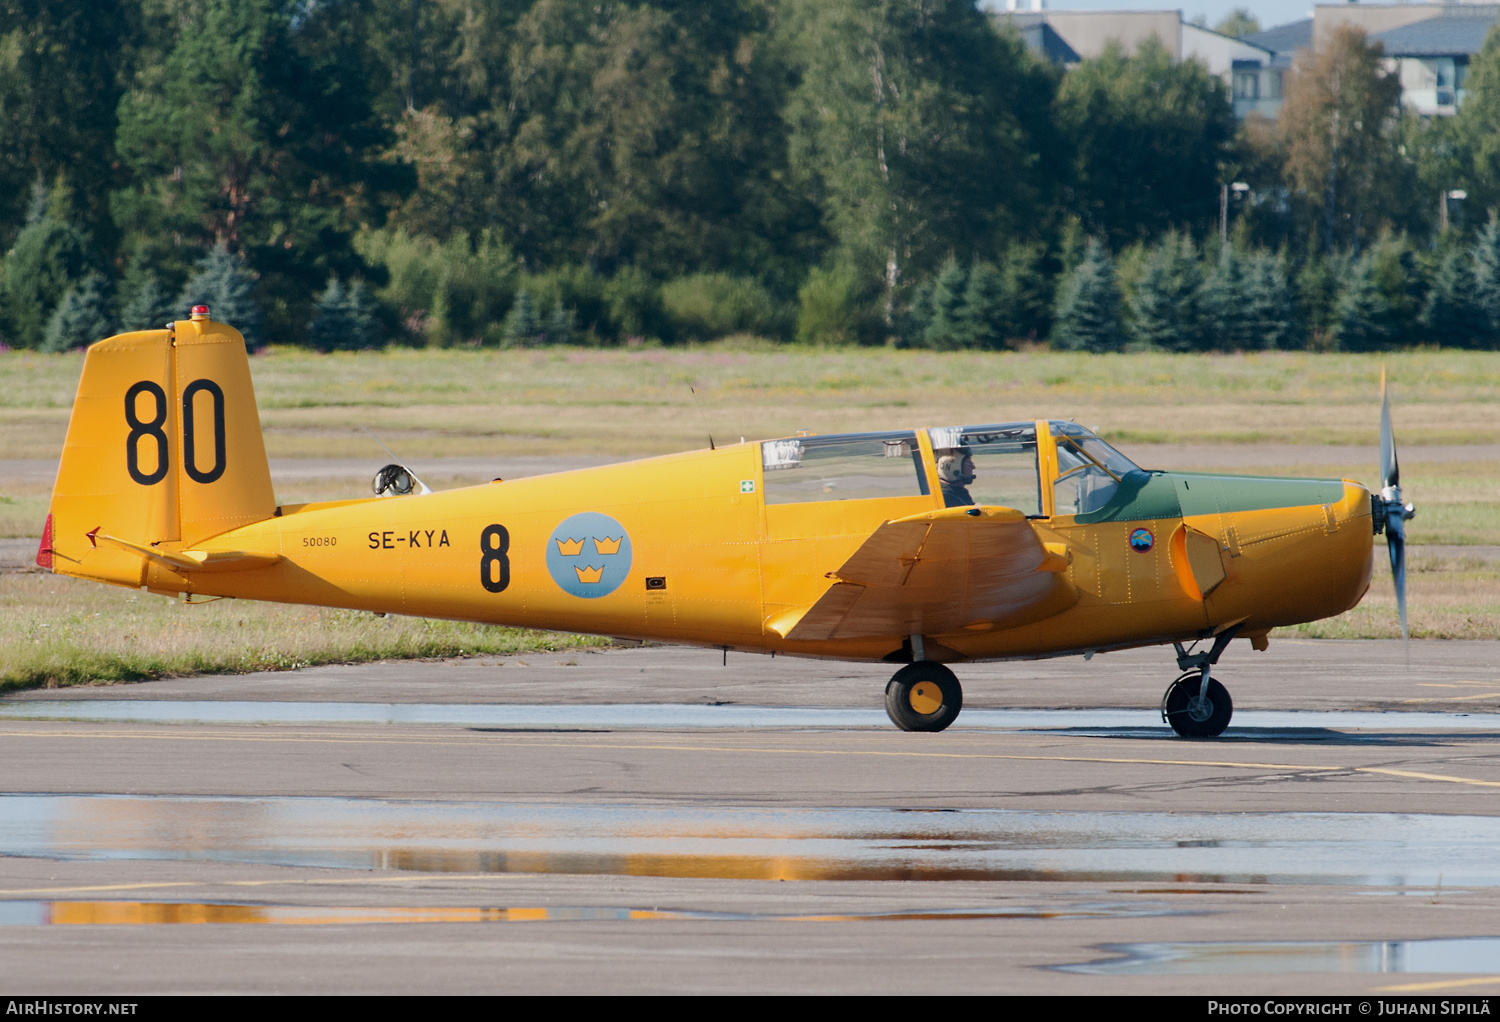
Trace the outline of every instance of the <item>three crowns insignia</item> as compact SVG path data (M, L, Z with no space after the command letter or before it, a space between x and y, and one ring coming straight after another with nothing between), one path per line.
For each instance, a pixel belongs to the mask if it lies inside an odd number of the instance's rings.
M606 556L618 554L624 538L623 534L620 538L598 537L591 537L597 554ZM560 555L566 557L581 556L585 539L555 539ZM580 583L587 584L595 584L601 581L604 567L575 566L574 570Z

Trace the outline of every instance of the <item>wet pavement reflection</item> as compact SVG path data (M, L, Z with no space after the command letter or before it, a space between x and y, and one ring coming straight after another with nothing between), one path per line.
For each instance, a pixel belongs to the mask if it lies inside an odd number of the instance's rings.
M1187 914L1157 905L1105 903L1054 908L1030 907L921 909L870 913L820 914L747 913L653 908L603 907L511 907L312 906L216 902L125 901L25 901L0 901L0 925L167 925L220 924L340 925L399 923L547 922L665 920L835 922L995 919L1068 919Z
M1172 975L1286 973L1500 973L1500 937L1468 938L1384 941L1300 942L1153 943L1110 945L1106 950L1125 956L1057 967L1061 971L1099 975Z
M453 726L502 729L863 728L891 729L888 718L878 706L868 709L669 704L538 705L115 699L77 698L62 700L23 699L0 701L0 719L21 719L212 724L369 724ZM1319 730L1484 731L1500 733L1500 714L1344 712L1240 710L1224 737L1252 736L1259 740L1278 737L1315 738ZM1077 734L1134 737L1173 736L1154 709L1019 710L970 708L965 710L954 729L1058 729Z
M1013 810L908 810L873 808L777 808L514 804L346 798L0 795L0 855L73 859L205 860L315 867L486 873L557 873L798 880L1083 880L1114 882L1306 883L1404 887L1500 886L1500 817L1372 813L1273 813L1037 812Z

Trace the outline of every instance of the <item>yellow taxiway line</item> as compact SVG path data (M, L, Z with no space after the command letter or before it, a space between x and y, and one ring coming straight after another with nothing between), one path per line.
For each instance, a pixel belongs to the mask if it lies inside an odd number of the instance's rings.
M1500 984L1500 975L1414 983L1386 986L1374 988L1375 992L1411 993L1478 986L1481 985Z
M1117 757L857 749L813 749L697 744L621 742L562 742L517 736L509 741L530 748L588 749L595 750L697 752L736 754L873 757L992 761L1024 761L1154 765L1326 773L1366 773L1483 787L1500 787L1500 782L1451 775L1347 764L1300 764L1248 761L1173 759L1149 757ZM148 732L128 730L93 730L47 731L17 730L0 732L0 737L84 738L122 738L177 741L230 741L263 743L417 745L487 745L508 739L502 734L491 734L481 738L365 737L321 733L293 735L251 734L236 732Z
M120 884L30 888L0 890L0 899L32 895L100 893L191 887L249 887L282 886L359 885L375 884L430 883L434 880L472 882L496 879L497 874L445 874L435 876L431 874L389 877L327 878L139 882ZM529 874L506 874L508 879Z

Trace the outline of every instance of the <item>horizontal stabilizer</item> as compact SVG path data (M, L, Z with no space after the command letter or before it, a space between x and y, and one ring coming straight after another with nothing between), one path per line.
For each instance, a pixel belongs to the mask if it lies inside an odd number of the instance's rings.
M96 546L101 543L136 554L146 559L178 572L217 572L245 570L273 565L282 559L279 554L236 551L164 551L157 548L135 543L103 533L97 528L88 534L89 541Z

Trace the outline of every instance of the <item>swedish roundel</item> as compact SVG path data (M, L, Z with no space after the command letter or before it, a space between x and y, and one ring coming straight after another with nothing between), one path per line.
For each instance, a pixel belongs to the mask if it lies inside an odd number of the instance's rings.
M1154 535L1149 529L1139 528L1130 533L1129 542L1132 548L1139 552L1149 552L1154 545Z
M594 512L586 512L571 516L556 527L547 541L546 564L552 578L567 594L588 599L603 597L615 591L626 579L632 563L631 541L623 526L610 516Z

